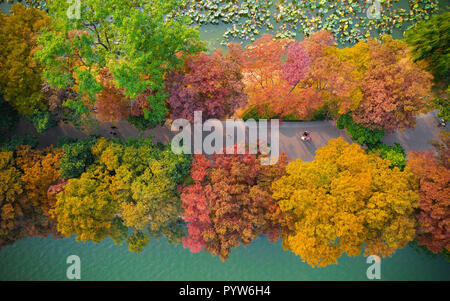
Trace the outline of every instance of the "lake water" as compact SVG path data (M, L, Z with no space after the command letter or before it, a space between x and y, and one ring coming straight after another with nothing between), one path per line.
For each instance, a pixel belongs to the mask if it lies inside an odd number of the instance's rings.
M272 244L264 237L260 237L247 247L239 247L233 250L229 259L225 262L205 252L194 254L180 245L169 245L165 239L155 240L139 254L129 252L126 246L115 245L110 238L98 244L76 242L74 238L57 240L49 238L31 238L20 241L11 246L4 247L0 252L0 280L66 280L67 256L78 255L81 260L81 280L218 280L334 280L367 280L366 276L367 264L364 257L341 257L337 265L314 269L293 254L283 250L280 242ZM409 247L398 251L390 258L383 259L381 266L381 280L450 280L450 263L445 261L440 255L435 258L420 254Z

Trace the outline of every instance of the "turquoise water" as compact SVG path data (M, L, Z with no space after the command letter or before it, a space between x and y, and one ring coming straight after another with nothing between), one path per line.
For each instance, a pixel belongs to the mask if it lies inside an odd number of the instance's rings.
M5 247L0 251L0 280L66 280L67 259L68 255L78 255L81 260L81 280L197 280L300 280L367 280L366 275L367 265L364 257L343 257L339 259L339 264L315 269L304 263L295 255L282 249L280 241L272 245L266 238L260 237L247 247L239 247L233 250L228 261L224 262L206 252L194 254L180 245L170 245L163 239L154 241L139 254L129 252L126 246L118 246L108 239L99 244L76 242L74 237L60 240L39 238L24 239L11 246ZM410 248L400 250L390 258L383 259L381 266L381 280L450 280L450 264L441 257L433 258L418 253Z

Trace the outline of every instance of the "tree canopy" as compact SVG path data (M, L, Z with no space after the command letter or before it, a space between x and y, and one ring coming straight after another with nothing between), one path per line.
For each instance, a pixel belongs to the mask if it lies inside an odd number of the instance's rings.
M418 226L418 245L424 245L430 250L435 253L450 250L450 235L449 231L450 211L450 144L450 138L447 132L442 137L442 141L438 148L438 155L431 151L415 151L408 154L409 159L407 165L411 170L419 179L420 188L419 192L420 198L420 212L418 215L419 228Z
M48 189L57 182L60 176L60 172L58 167L58 163L62 153L59 149L48 148L44 150L31 150L29 146L22 146L17 149L16 155L12 152L0 152L0 246L10 244L17 240L29 236L37 235L46 236L49 234L56 234L55 223L49 212L54 208L55 200L47 194Z
M20 113L27 116L31 116L38 111L47 109L47 105L41 92L42 78L42 67L34 59L34 54L36 50L37 40L41 31L50 24L50 19L46 13L35 8L27 8L20 4L15 4L11 9L9 15L4 14L0 14L0 92L8 103Z
M221 51L216 51L210 55L203 53L191 56L186 59L182 68L172 73L167 80L167 84L169 95L168 101L171 111L171 119L183 118L193 121L194 111L202 111L204 119L213 118L222 118L231 116L238 108L247 104L247 97L244 91L244 86L239 66L228 55L224 56Z
M45 78L52 88L72 88L82 96L71 105L79 110L90 110L98 95L103 89L98 76L103 67L110 70L115 88L122 89L125 97L133 100L149 88L153 91L147 98L150 104L146 119L159 122L165 118L167 110L165 103L166 97L164 79L167 73L182 64L182 56L202 49L197 30L187 25L184 18L167 18L167 14L179 6L179 1L173 0L167 1L157 0L153 1L139 0L135 1L121 0L85 0L81 7L81 18L68 19L67 13L70 3L64 0L56 0L48 4L48 10L53 22L52 28L39 37L40 50L35 55L43 65Z
M365 255L375 255L386 256L392 254L396 249L404 247L408 241L414 240L416 223L413 210L418 207L419 200L416 181L413 174L407 171L401 171L397 168L390 169L390 162L375 155L368 154L356 144L350 145L341 138L330 140L328 145L318 149L313 162L303 162L299 159L288 164L286 171L287 175L272 183L273 197L278 203L282 211L292 215L294 220L294 226L283 234L283 246L298 255L310 265L321 267L337 263L337 259L345 253L350 256L358 256L364 247Z
M424 61L426 64L426 69L430 71L433 75L436 83L442 82L444 85L443 90L447 89L450 79L450 12L446 12L441 14L432 16L429 20L424 20L417 23L414 26L404 33L405 41L413 47L411 52L415 61Z
M169 147L161 149L151 143L151 139L143 140L136 140L132 139L122 143L111 141L101 137L90 147L94 162L86 167L80 178L69 179L63 191L57 195L56 207L53 212L56 218L58 231L67 236L76 234L79 241L91 240L98 242L109 236L119 243L126 241L131 251L141 251L151 237L163 235L167 236L170 242L180 242L184 232L184 223L182 219L182 209L177 187L189 172L190 158L184 155L179 156L172 153Z
M185 212L184 217L188 224L188 236L183 238L184 246L194 252L198 252L204 247L206 251L219 256L223 260L227 259L232 249L240 245L247 245L260 234L270 235L270 241L276 241L280 234L281 229L286 223L284 216L276 203L272 200L270 186L271 182L283 175L286 159L283 155L276 165L261 165L260 160L256 155L216 154L211 163L202 155L196 155L191 168L191 176L195 183L183 188L181 198Z

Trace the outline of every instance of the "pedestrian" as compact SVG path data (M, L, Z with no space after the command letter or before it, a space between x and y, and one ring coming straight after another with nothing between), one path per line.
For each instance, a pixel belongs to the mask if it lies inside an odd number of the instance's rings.
M301 135L301 140L306 141L310 141L311 139L310 132L308 131L304 131L302 137Z

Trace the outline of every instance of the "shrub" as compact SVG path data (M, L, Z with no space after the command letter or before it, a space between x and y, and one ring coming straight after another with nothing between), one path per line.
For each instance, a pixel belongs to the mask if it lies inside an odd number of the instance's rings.
M337 121L337 127L340 129L346 129L347 133L350 135L351 139L361 144L366 144L370 148L378 144L385 134L385 130L380 130L378 129L372 130L368 128L354 122L351 116L347 113L348 114L341 115Z
M19 135L15 135L13 136L2 145L1 150L2 151L10 152L14 152L18 146L25 145L29 145L32 149L37 147L38 143L38 138L35 136L28 134L26 135L21 136Z
M6 140L6 136L12 131L14 130L16 126L19 119L17 112L5 101L4 100L0 94L0 117L1 115L0 122L0 143L1 143Z
M148 129L151 129L157 126L162 124L162 122L160 123L152 121L145 119L145 116L131 116L127 118L127 122L135 127L140 131L144 131Z
M80 140L77 138L69 137L65 136L61 137L61 136L57 138L57 148L62 148L64 145L69 144L75 143Z
M394 146L390 146L385 144L380 143L376 145L368 152L378 154L383 158L389 160L391 163L391 167L397 167L401 170L403 170L406 165L406 156L405 152L403 148L400 144L396 143L395 142Z
M437 117L444 119L446 122L450 120L450 109L449 100L444 98L436 98L434 101L434 102L438 109L440 109L439 114L438 112ZM448 90L447 93L450 93L450 89L446 89Z
M60 166L61 170L61 176L68 178L79 178L86 168L94 162L94 157L91 150L96 141L96 137L90 137L85 139L63 145L64 154L61 160Z
M32 118L32 122L38 133L42 134L44 133L50 128L56 125L56 122L55 122L51 113L47 111L39 111L39 112L33 115Z

